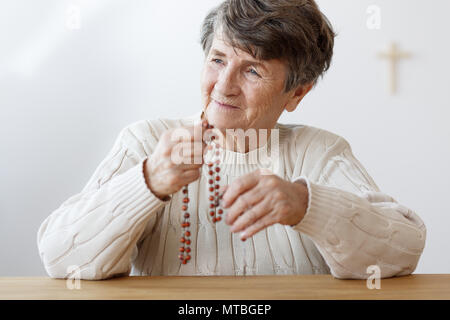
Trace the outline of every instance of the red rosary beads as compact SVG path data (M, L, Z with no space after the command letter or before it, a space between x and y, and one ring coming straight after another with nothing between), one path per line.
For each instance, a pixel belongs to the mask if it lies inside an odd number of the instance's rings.
M208 214L211 218L213 223L220 221L223 213L223 209L219 207L219 203L220 195L219 197L220 166L220 145L214 142L215 150L212 143L207 146L208 150L213 150L213 155L212 162L207 163L208 177L209 203L208 210ZM191 247L190 249L191 242L190 238L191 234L189 230L190 224L189 217L190 219L190 213L188 213L188 208L189 198L188 187L187 185L182 188L183 197L181 209L182 209L184 219L182 225L182 236L180 240L181 244L182 244L179 249L179 258L184 265L191 259ZM207 129L213 129L214 127L206 122L205 121L203 126ZM212 135L211 138L211 142L215 141L216 136Z
M188 194L188 187L187 185L183 187L182 192L184 194L183 201L182 209L183 213L184 221L182 224L183 234L180 240L182 245L179 249L180 252L179 257L183 264L186 264L191 258L190 254L191 250L190 246L191 242L190 237L191 234L189 230L190 224L189 220L190 216L188 212L189 195Z

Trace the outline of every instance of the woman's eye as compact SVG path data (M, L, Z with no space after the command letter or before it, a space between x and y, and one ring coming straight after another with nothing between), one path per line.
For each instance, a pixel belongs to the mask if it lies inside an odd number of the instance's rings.
M254 69L250 69L250 73L251 73L259 77L259 75Z
M213 59L212 61L216 63L220 63L223 61L220 59Z

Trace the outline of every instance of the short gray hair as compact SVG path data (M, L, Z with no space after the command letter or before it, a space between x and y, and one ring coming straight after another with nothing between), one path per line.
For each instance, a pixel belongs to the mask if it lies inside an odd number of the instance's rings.
M210 11L204 19L201 30L201 44L206 57L211 47L214 34L221 27L223 34L233 47L238 48L250 54L255 58L261 60L279 59L288 64L288 72L285 82L285 93L301 85L316 84L318 79L329 69L332 59L335 34L331 25L326 17L320 10L314 0L226 0Z

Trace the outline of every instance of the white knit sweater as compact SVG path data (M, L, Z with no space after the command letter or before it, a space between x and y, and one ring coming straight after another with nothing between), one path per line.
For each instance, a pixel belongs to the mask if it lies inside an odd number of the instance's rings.
M178 258L179 239L182 231L181 192L174 193L168 201L159 200L147 187L143 174L143 162L153 151L161 134L168 128L192 125L200 118L197 114L183 119L163 119L135 122L121 131L112 149L96 170L81 192L69 198L44 221L38 231L37 240L40 257L50 277L59 278L73 277L75 271L84 279L103 279L124 275L262 275L285 274L331 274L338 278L368 278L367 268L371 265L379 265L382 277L406 275L414 271L425 245L426 227L418 215L389 196L381 192L373 180L352 153L351 147L345 139L326 130L304 125L276 124L279 134L279 163L275 166L258 157L262 148L270 155L271 144L245 154L223 149L225 160L221 168L222 184L229 184L233 179L262 167L267 167L279 176L290 181L302 180L307 183L309 194L308 208L304 219L294 227L277 224L269 227L243 242L223 221L213 225L208 214L208 186L206 170L202 170L201 178L189 185L191 221L192 259L185 265Z

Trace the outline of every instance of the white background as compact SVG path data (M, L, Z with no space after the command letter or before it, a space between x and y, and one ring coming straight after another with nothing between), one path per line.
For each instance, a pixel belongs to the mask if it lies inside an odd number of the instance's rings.
M199 42L201 21L218 0L175 1L49 0L0 0L0 276L37 276L46 274L37 255L36 234L40 223L67 198L80 191L100 162L110 149L121 128L134 121L162 117L180 117L198 112L201 106L199 81L203 55ZM279 122L301 123L323 128L343 136L349 141L355 154L382 190L420 215L427 227L427 242L416 273L450 273L450 217L450 176L448 166L450 162L449 89L449 58L450 2L445 0L422 1L402 0L369 1L361 0L319 0L318 4L330 20L338 33L332 67L314 91L308 94L295 113L284 114ZM412 58L401 62L399 66L399 93L391 97L388 88L388 63L377 58L377 53L387 49L392 41L413 54ZM366 25L369 15L366 11L371 4L381 8L381 29L371 30ZM79 30L76 19L77 7L80 11Z

